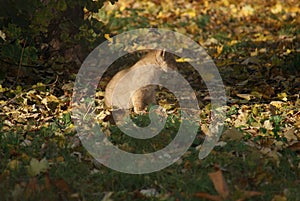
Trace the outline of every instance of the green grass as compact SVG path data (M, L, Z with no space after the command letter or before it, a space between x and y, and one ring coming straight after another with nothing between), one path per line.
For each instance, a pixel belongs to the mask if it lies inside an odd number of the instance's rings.
M286 150L281 151L282 156L278 161L263 155L255 148L249 146L244 142L228 141L224 147L216 146L205 160L199 160L196 146L201 144L199 140L195 140L194 144L182 158L169 167L154 173L142 175L134 175L117 172L96 163L83 147L79 146L74 148L70 148L68 138L56 137L52 126L22 135L17 132L1 132L0 193L4 201L11 200L101 200L107 192L113 192L110 199L117 200L200 200L193 195L199 192L203 192L218 195L207 174L215 171L216 166L220 166L231 193L230 201L240 198L242 190L263 192L263 195L254 197L247 200L270 200L276 195L286 193L288 200L297 200L300 196L297 185L300 177L298 167L300 160L298 155L294 152ZM28 167L32 158L41 159L46 158L49 164L48 169L33 176L28 173ZM134 150L149 151L144 143L133 143L113 127L108 128L114 133L110 138L119 143L124 139L129 146L136 146ZM179 123L173 115L166 122L174 120L175 124L167 130L163 131L164 137L159 136L155 139L149 143L156 144L153 148L165 143L161 140L172 136L172 132L176 133ZM145 197L140 194L139 190L155 188L160 197ZM20 146L25 139L33 137L31 146ZM146 116L134 116L135 120L148 122ZM12 161L18 161L18 165L12 165ZM73 137L74 133L68 135Z

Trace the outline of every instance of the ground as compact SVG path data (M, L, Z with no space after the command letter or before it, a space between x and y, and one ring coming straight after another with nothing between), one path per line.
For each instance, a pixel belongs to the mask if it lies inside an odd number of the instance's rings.
M171 200L247 200L298 201L300 197L300 114L299 110L300 68L300 6L298 1L251 1L243 0L189 1L185 0L167 1L120 1L114 5L107 4L97 13L87 16L104 22L109 28L110 32L104 35L107 40L124 31L148 27L166 28L187 35L202 46L215 63L218 68L226 90L226 114L225 125L220 140L211 153L200 161L198 155L205 136L210 134L208 127L211 121L211 107L209 94L201 79L183 58L177 58L179 70L194 88L199 102L201 123L197 132L197 136L188 150L180 159L170 166L157 172L139 175L122 173L107 168L93 158L82 145L78 137L71 114L72 110L71 102L73 85L78 69L68 68L68 78L63 78L58 72L56 77L50 69L35 69L27 70L33 79L12 70L1 80L0 91L0 192L2 200ZM95 101L97 121L110 141L121 149L134 153L147 153L163 148L174 138L181 123L179 109L165 89L157 94L158 101L168 112L165 128L161 134L146 142L132 139L121 132L118 127L111 122L110 113L103 105L104 87L112 75L108 73L99 83ZM140 55L122 58L112 66L113 70L132 65ZM139 125L146 126L149 122L148 115L133 115L132 119Z

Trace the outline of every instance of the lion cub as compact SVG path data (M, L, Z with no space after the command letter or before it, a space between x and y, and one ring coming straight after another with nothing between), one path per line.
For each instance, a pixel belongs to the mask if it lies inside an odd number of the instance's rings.
M178 69L177 68L175 59L173 55L163 50L151 50L148 54L131 67L123 70L117 73L111 80L108 84L105 90L105 106L110 107L121 109L128 109L133 108L135 113L140 113L144 111L148 105L152 103L156 103L156 98L155 93L158 85L152 85L148 83L154 83L159 81L160 74L164 71L166 72Z

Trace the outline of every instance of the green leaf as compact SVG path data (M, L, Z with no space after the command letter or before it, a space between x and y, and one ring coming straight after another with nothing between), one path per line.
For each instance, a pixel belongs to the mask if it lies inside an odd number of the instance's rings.
M66 0L59 0L56 7L57 7L57 9L61 11L65 11L67 9L67 5L65 1Z
M10 44L4 45L1 48L1 57L8 59L13 59L11 60L18 61L20 59L21 51L21 46L15 43Z
M28 174L31 176L36 176L43 172L46 172L49 167L48 161L45 158L40 161L36 160L38 159L32 158L30 162L30 164L28 168Z

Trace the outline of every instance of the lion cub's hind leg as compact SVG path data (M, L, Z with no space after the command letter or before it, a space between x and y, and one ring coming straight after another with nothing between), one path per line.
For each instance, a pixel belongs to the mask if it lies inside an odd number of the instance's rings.
M157 86L152 85L148 85L137 90L133 95L131 99L134 110L134 112L138 114L143 112L149 104L156 103L156 97L155 93L156 93Z

